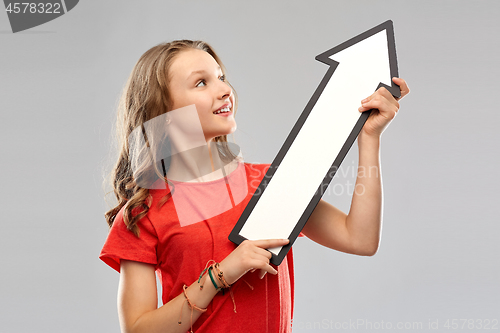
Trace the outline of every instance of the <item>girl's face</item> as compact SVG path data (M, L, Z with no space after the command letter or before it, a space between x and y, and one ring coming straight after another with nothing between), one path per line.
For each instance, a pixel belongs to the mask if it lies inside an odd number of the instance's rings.
M190 105L195 104L200 122L207 142L218 136L230 134L234 132L236 128L236 124L233 113L234 107L234 96L231 87L227 84L220 68L218 64L210 54L204 51L196 49L189 49L178 54L174 59L171 65L169 74L170 78L170 92L173 103L172 110ZM218 112L221 110L226 111L228 107L230 112Z

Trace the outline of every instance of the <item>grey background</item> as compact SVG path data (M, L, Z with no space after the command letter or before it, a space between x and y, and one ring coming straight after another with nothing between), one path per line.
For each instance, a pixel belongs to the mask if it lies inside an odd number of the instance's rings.
M336 325L359 323L344 330L381 331L386 325L421 323L422 328L401 330L429 331L429 322L437 323L442 331L447 320L472 319L472 328L500 318L499 256L498 189L498 101L499 3L495 1L198 1L139 1L128 3L116 1L81 1L69 14L23 33L11 34L5 11L0 11L1 219L0 332L119 332L115 301L119 275L97 259L108 230L103 215L108 207L103 199L102 174L112 161L109 156L114 111L119 94L135 62L145 50L163 41L185 38L206 40L215 47L229 71L229 78L239 94L238 127L235 137L247 161L270 163L328 68L313 59L318 54L386 20L394 20L400 75L409 82L412 92L404 101L399 114L383 136L382 155L385 204L383 236L380 251L373 257L359 257L329 250L303 238L294 245L296 281L294 332L341 330ZM353 184L357 153L354 146L337 175L325 199L345 211L349 210L348 186Z

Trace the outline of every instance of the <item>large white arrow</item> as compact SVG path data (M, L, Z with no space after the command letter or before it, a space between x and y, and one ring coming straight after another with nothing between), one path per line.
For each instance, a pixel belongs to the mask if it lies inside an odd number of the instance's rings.
M398 76L393 28L392 21L387 21L316 57L316 59L331 66L301 115L256 191L229 237L230 240L238 244L245 239L259 239L287 238L291 241L286 247L269 249L273 254L272 263L278 265L283 259L313 211L369 115L370 111L365 112L360 116L358 109L362 100L370 95L380 86L385 86L395 96L400 97L399 87L392 83L391 77Z

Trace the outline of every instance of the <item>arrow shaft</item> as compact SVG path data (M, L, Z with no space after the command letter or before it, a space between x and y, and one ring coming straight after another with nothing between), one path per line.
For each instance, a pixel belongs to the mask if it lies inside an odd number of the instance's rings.
M312 99L308 106L313 105L311 111L303 110L309 115L296 135L292 143L253 210L240 234L249 239L276 238L288 238L295 225L289 222L299 220L340 152L355 125L359 121L360 115L357 109L361 101L345 95L353 87L346 87L342 68L337 68L335 74L326 84L323 90L317 98L316 102ZM319 146L323 148L319 154L316 148ZM271 249L275 254L279 253L279 249ZM290 206L290 202L299 203ZM376 87L376 82L371 88Z

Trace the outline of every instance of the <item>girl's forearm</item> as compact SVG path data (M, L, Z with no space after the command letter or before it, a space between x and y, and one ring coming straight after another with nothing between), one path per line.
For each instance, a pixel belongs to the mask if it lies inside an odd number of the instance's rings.
M382 184L380 164L380 136L369 136L362 131L358 137L359 157L359 161L357 177L350 210L346 220L346 226L349 232L353 245L359 250L359 254L364 255L372 255L376 253L379 245L382 223L382 209L383 199Z
M122 331L128 333L151 333L162 332L183 333L190 331L191 323L195 323L202 313L194 308L193 313L191 322L191 310L188 306L185 296L182 292L181 294L162 306L152 311L147 312L140 316L129 328L122 321ZM202 291L200 288L200 284L196 281L187 288L187 295L192 304L200 308L207 308L217 292L208 276L206 277ZM180 315L182 308L182 317Z

